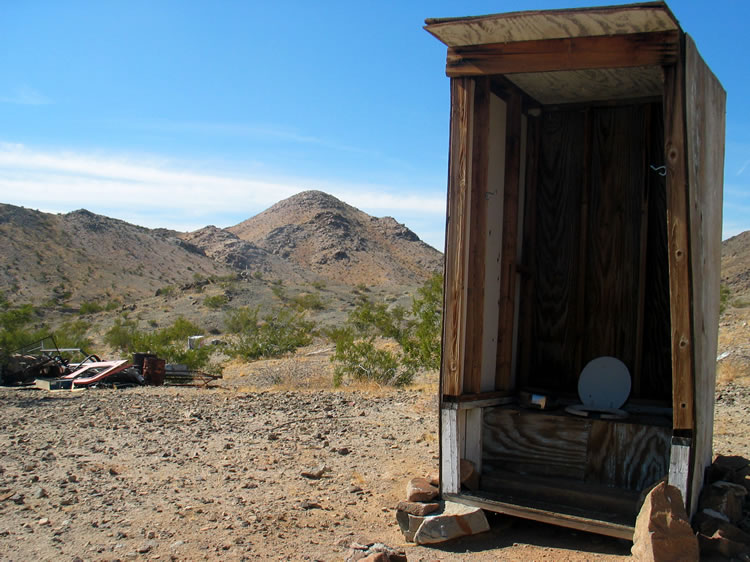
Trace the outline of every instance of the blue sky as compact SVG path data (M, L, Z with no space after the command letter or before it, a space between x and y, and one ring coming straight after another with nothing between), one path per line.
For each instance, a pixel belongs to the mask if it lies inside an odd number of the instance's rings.
M100 2L0 0L0 201L57 213L83 208L146 226L190 230L210 224L224 227L239 223L281 199L306 189L322 189L376 216L393 216L435 247L443 249L449 110L444 46L422 29L424 18L609 4L615 2L535 1L364 1L359 2L145 1ZM712 2L677 0L669 4L685 30L694 37L703 56L728 91L725 184L724 237L750 229L750 120L748 76L750 2L728 0Z

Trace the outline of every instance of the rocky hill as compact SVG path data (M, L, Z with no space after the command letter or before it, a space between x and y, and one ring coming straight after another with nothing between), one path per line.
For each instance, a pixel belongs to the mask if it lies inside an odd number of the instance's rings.
M163 288L183 289L199 279L233 276L301 286L322 286L328 283L345 288L362 284L394 293L420 285L434 272L442 268L442 254L424 243L411 231L391 218L374 218L326 194L312 191L298 194L229 229L208 226L194 232L180 233L164 229L149 229L82 210L64 214L51 214L0 203L0 236L4 241L0 248L0 290L13 302L31 302L45 309L75 308L84 302L129 304L156 296ZM160 303L152 302L147 306L165 309ZM248 298L254 299L259 296L253 292Z
M103 305L112 301L131 301L153 295L160 287L180 283L195 276L220 276L232 272L229 267L208 257L199 248L165 231L159 232L82 210L64 214L50 214L11 205L0 204L0 264L0 289L12 301L40 304L51 303L75 306L84 301L97 301Z
M381 285L408 285L421 284L433 273L442 269L442 254L419 239L416 234L390 217L380 218L373 217L325 193L318 191L306 191L278 203L258 215L226 230L239 238L304 269L332 281L352 284Z
M726 240L722 244L722 283L727 286L732 294L738 296L750 296L750 231L746 231Z

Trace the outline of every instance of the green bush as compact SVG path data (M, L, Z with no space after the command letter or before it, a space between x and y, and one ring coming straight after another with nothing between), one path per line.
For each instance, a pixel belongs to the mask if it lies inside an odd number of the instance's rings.
M331 360L336 364L334 370L334 385L340 385L346 376L399 386L409 384L420 369L439 369L441 350L442 311L442 275L435 275L420 289L412 300L411 314L408 318L404 309L398 306L390 308L384 303L373 303L366 297L361 297L350 314L344 327L330 331L328 334L337 347ZM376 337L393 338L399 345L393 352L376 346Z
M291 300L299 311L311 310L323 310L325 307L320 295L313 293L304 293L293 296Z
M229 301L228 297L224 294L220 294L218 295L208 296L204 298L204 305L211 309L219 309L225 306Z
M204 330L180 316L171 326L158 330L147 332L139 330L137 321L125 318L118 318L104 337L106 343L123 353L146 352L153 353L170 363L177 363L184 364L190 369L210 369L209 363L211 352L211 347L202 347L195 349L187 349L187 337L204 334Z
M726 309L729 304L729 300L731 296L731 291L726 285L722 284L720 286L720 315L724 313Z
M312 340L312 334L313 324L305 319L302 315L287 308L278 308L266 315L259 321L259 308L242 307L229 313L225 321L228 330L236 335L234 342L230 344L227 350L230 355L248 360L264 357L275 357L295 350L299 347L309 344Z
M99 312L105 308L96 301L85 301L87 302L82 302L79 308L79 315L91 314Z

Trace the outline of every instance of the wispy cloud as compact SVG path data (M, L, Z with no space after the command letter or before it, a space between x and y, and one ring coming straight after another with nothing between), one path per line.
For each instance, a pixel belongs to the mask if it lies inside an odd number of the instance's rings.
M735 175L738 176L744 173L744 172L750 165L750 160L746 160L744 163L736 173Z
M0 103L7 103L23 105L45 105L53 103L49 98L33 88L27 85L22 85L17 87L8 95L0 95Z
M386 187L359 183L338 183L312 178L291 178L280 176L228 175L189 167L182 163L154 156L128 156L67 151L37 150L18 144L0 143L0 202L56 210L63 212L82 207L151 227L160 226L189 230L209 224L227 226L254 215L276 202L306 189L320 189L370 213L398 217L411 215L423 217L440 225L444 219L445 200L443 194L422 196L417 190L395 192ZM441 240L427 241L440 245Z

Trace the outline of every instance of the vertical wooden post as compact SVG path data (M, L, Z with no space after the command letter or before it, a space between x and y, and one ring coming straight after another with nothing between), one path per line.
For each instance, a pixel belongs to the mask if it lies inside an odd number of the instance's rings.
M501 270L500 313L498 336L496 390L510 390L512 378L513 335L515 304L515 285L517 270L518 198L521 164L521 99L518 93L512 92L507 100L506 172L505 176Z
M453 78L451 82L451 109L448 192L446 234L444 310L443 343L443 355L441 369L441 391L444 396L459 396L463 390L466 305L466 276L465 261L467 253L467 219L469 200L469 185L471 174L471 161L473 94L474 80L469 78Z
M684 67L682 62L664 68L665 80L664 114L665 118L665 160L667 168L667 206L669 266L670 305L672 337L673 430L692 431L694 427L694 377L691 310L692 290L690 272L688 186L685 135ZM679 60L684 62L684 53L681 48Z
M468 240L468 259L466 275L467 295L465 368L463 389L465 393L477 393L481 390L485 296L486 227L487 221L490 112L490 82L488 77L477 77L475 81L473 104L471 157L471 173L469 214L467 218Z

